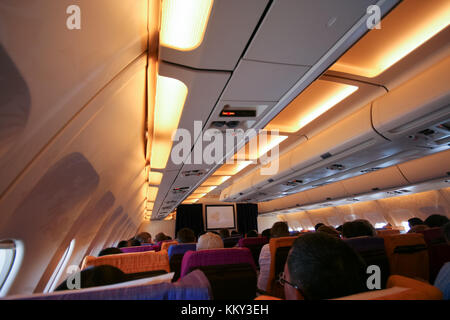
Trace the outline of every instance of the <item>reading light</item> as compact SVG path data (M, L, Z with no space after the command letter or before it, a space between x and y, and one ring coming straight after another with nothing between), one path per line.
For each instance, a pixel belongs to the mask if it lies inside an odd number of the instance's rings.
M201 186L217 186L223 183L230 178L232 177L230 176L212 176L208 178Z
M153 202L155 201L158 191L158 188L156 187L148 187L147 193L147 197L148 201Z
M288 136L278 135L273 134L263 131L259 135L254 137L242 148L234 155L234 159L245 160L256 160L258 159L283 141L288 138ZM263 134L267 135L266 136L266 140L262 138Z
M163 0L162 5L162 16L160 38L161 45L175 49L185 51L193 50L199 46L203 40L210 14L213 4L213 0Z
M163 175L162 173L156 172L150 172L149 175L149 184L152 185L160 185Z
M342 101L353 93L358 90L357 86L341 83L323 80L317 80L298 96L277 116L266 126L265 130L277 130L291 133L296 132Z
M229 164L225 163L218 169L216 171L213 175L214 176L232 176L236 174L242 170L249 165L253 163L253 161L237 161L237 162L233 164Z
M376 77L399 61L448 26L450 21L450 1L414 0L402 1L391 13L389 13L381 22L381 29L374 29L370 31L355 45L340 58L329 70L348 73L370 78Z
M157 86L154 123L154 132L152 144L152 151L150 163L152 168L161 169L165 169L172 147L172 135L178 127L185 101L187 96L188 90L185 84L176 79L160 76L158 74L157 81Z

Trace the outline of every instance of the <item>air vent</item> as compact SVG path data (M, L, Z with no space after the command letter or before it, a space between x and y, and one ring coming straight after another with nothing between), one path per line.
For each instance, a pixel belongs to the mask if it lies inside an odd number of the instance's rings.
M399 195L404 194L409 192L409 190L396 190L392 191L387 191L386 194L391 195Z
M172 189L172 192L175 194L184 194L191 188L189 187L178 187L180 188L176 188Z
M322 155L321 156L322 159L326 159L331 157L332 155L331 154L327 152L328 153L326 153Z
M350 199L346 199L346 201L351 202L356 202L361 201L359 199L355 198L348 198Z
M372 167L374 168L370 168L359 171L362 173L368 173L376 171L382 169L381 167Z
M166 206L161 208L163 209L161 210L168 210L172 208L172 206Z
M325 204L321 204L320 207L330 207L334 205L331 203L323 203Z
M184 171L180 174L185 177L194 176L200 176L204 175L207 171L208 170L187 170L189 171Z
M328 170L337 171L341 171L345 169L345 166L344 166L340 164L334 164L327 167Z

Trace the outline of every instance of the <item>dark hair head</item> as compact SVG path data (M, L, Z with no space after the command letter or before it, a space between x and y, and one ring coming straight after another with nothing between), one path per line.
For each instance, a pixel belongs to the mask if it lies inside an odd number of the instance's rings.
M90 267L80 272L80 287L85 288L101 286L114 284L123 282L127 280L126 274L119 269L113 266L107 265L102 265L100 266ZM59 285L55 290L56 291L68 290L67 279ZM72 276L69 278L73 278L73 274Z
M447 243L450 243L450 222L448 222L442 227L443 229L444 238L446 239Z
M265 229L262 233L261 235L264 237L268 238L269 240L271 236L271 229Z
M322 226L325 224L323 223L317 223L314 227L316 231Z
M248 232L246 236L247 238L254 237L258 237L258 232L256 230L252 230Z
M117 246L118 248L127 247L129 246L129 241L125 240L123 240L119 242Z
M431 228L436 227L441 227L446 224L449 220L446 216L435 214L431 215L424 221L425 224Z
M410 228L411 228L417 225L424 225L424 223L422 219L415 217L414 217L410 219L409 218L408 223Z
M220 235L222 239L230 237L230 233L228 229L223 229L225 228L219 230L219 235Z
M132 238L129 242L129 246L140 246L141 244L142 243L138 240L133 238L133 240Z
M166 240L166 235L163 233L161 232L155 235L155 241L158 242Z
M124 253L118 248L110 247L112 248L108 248L101 250L99 254L98 253L98 257L107 255L116 254Z
M135 240L136 239L142 243L151 243L151 234L147 232L142 232L135 236Z
M344 237L346 238L350 238L364 236L376 236L376 231L369 221L362 219L358 219L353 221L344 223L342 232Z
M334 237L339 238L340 238L340 235L338 231L334 228L330 226L323 225L318 228L317 232L324 232Z
M271 229L271 236L272 238L285 237L289 236L289 228L287 223L283 221L279 221L279 222L274 223Z
M193 230L189 228L181 228L177 233L177 234L176 238L179 243L192 243L196 241L196 238Z
M293 244L287 263L291 282L300 288L305 298L311 300L336 298L358 293L366 290L366 265L360 256L349 246L343 241L322 232L304 234L297 238Z

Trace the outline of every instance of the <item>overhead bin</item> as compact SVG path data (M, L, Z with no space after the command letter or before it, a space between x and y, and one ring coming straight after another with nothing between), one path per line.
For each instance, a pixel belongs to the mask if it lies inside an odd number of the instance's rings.
M159 54L161 60L166 61L199 69L224 70L234 70L267 6L269 0L214 0L210 15L207 24L203 39L199 46L191 50L179 50L162 45L161 44Z
M286 0L280 1L275 0L271 6L247 50L243 59L304 66L312 66L360 19L365 15L368 6L379 2L375 0L356 0L338 1L332 0L310 1Z
M348 192L344 187L341 182L337 182L332 184L326 185L319 188L310 189L305 192L310 202L305 204L311 204L329 201L333 201L332 200L350 196Z
M423 158L418 159L404 163L398 165L398 168L405 177L410 183L418 183L438 178L450 176L450 150L446 150L441 152L430 155Z
M373 123L375 130L390 140L400 140L415 139L414 143L418 145L433 147L437 147L436 142L432 139L427 139L425 134L420 132L433 126L438 125L449 120L450 116L450 57L447 57L427 70L386 94L373 102L372 115Z
M408 184L408 181L403 177L402 173L398 170L397 166L393 166L387 168L376 170L372 172L355 177L345 180L340 181L344 187L348 192L350 196L355 196L361 194L378 190L382 190L391 188L404 186Z

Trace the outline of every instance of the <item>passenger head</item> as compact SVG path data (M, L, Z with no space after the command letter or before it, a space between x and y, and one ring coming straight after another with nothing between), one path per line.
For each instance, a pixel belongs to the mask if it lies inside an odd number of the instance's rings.
M446 216L435 214L431 215L423 222L430 228L437 227L441 227L446 224L449 220Z
M287 281L298 287L305 299L314 300L336 298L358 293L366 290L366 265L360 256L349 246L343 241L327 234L323 232L307 233L299 237L294 242L287 260L285 271L285 277ZM288 284L284 284L287 299L292 299L298 291Z
M207 233L200 236L197 243L196 249L199 250L209 249L224 248L224 245L222 239L219 235L216 234L211 232L207 232Z
M125 240L123 240L119 242L117 246L118 248L127 247L129 246L129 241Z
M324 223L318 223L314 226L315 230L316 232L320 227L324 225Z
M129 242L129 246L140 246L141 244L142 243L138 240L133 238L133 240L132 238Z
M450 222L446 223L443 227L442 226L443 230L444 237L447 243L450 244Z
M412 228L417 225L424 225L424 224L423 220L417 217L414 217L410 219L409 218L408 223L410 228Z
M155 235L155 242L160 242L166 240L166 235L163 233L161 232Z
M323 225L318 228L317 232L324 232L334 237L339 238L340 238L340 233L334 228L330 226Z
M343 237L348 238L358 237L363 236L376 236L376 231L369 221L362 219L358 219L353 221L344 223L343 228Z
M220 235L222 239L230 237L230 233L228 229L220 229L219 231L219 235Z
M151 243L151 237L150 233L146 232L142 232L137 235L136 235L135 239L136 239L142 243Z
M258 232L256 230L252 230L248 232L246 236L247 238L254 237L258 237Z
M127 276L119 269L113 266L107 265L102 265L100 266L90 267L79 272L80 276L80 289L108 285L119 283L127 281ZM73 275L72 275L58 286L55 290L56 291L68 290L68 279L73 279Z
M274 223L271 229L271 236L272 238L285 237L289 236L289 228L287 223L282 221L281 221Z
M269 240L271 236L271 229L265 229L262 233L261 235L264 237L268 238Z
M181 228L177 233L176 240L180 243L192 243L196 241L196 238L193 230L189 228Z
M101 250L99 254L98 253L98 257L104 256L106 255L117 254L124 253L118 248L110 247L112 248L108 248Z

